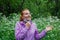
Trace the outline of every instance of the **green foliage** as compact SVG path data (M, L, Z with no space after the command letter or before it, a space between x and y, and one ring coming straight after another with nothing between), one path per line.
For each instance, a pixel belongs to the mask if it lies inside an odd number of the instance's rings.
M51 15L50 11L47 10L49 10L48 7L49 4L47 4L48 0L43 1L45 0L27 0L29 1L25 1L23 5L23 8L27 8L31 10L29 11L33 12L31 13L33 17L33 18L37 18L41 16L46 17ZM52 5L52 4L51 3L51 5ZM53 4L53 6L54 6L54 5Z
M51 17L43 18L42 17L40 18L32 20L37 24L37 26L40 33L42 30L42 29L46 28L47 25L52 25L53 26L53 30L48 32L47 35L41 40L59 40L60 38L59 34L60 36L60 31L59 33L60 29L60 19L57 19L59 18L52 16L54 17L49 16Z
M18 13L18 15L15 13L11 14L10 15L10 16L6 18L4 14L4 16L1 16L0 25L0 40L15 40L14 31L14 29L16 21L18 21L20 16Z
M60 19L59 19L56 17L52 16L52 18L50 15L49 17L45 17L45 18L42 17L33 19L33 23L34 21L37 25L38 31L40 32L48 25L53 25L54 26L52 31L49 31L47 34L42 40L59 40L60 38ZM15 40L15 37L14 30L16 22L19 21L20 15L18 13L18 15L15 13L11 14L10 15L10 16L6 18L7 17L3 16L0 15L1 20L0 21L0 40Z
M22 9L27 8L31 11L33 17L36 18L41 16L45 16L44 17L52 15L60 17L60 1L58 0L0 0L0 12L1 12L7 16L9 16L9 14L13 13L17 13L21 11Z

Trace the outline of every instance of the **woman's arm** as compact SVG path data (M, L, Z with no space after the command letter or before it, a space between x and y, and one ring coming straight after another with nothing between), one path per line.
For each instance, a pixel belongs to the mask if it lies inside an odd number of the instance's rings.
M15 28L15 34L16 40L19 40L24 38L26 34L27 30L26 26L25 28L21 28L23 27L18 23L20 22L17 22Z
M36 40L38 40L45 36L47 31L45 30L47 29L43 30L41 30L43 31L39 33L37 27L35 23L34 22L35 31L34 36Z
M48 26L44 29L46 30L43 30L40 34L37 29L36 24L35 25L35 30L36 28L35 33L35 38L38 40L43 37L45 36L48 31L52 30L53 26Z
M46 35L46 30L43 30L40 34L37 29L36 31L35 29L35 35L34 35L36 40L38 40Z

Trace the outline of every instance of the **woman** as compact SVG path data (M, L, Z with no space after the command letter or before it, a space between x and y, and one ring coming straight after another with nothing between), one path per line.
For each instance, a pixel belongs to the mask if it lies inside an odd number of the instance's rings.
M19 20L16 24L15 30L15 34L16 40L39 40L43 37L45 36L48 31L52 30L52 27L46 27L46 29L44 29L40 34L37 29L36 24L31 21L31 15L29 10L28 9L24 9L24 11L23 9L21 13L20 22Z

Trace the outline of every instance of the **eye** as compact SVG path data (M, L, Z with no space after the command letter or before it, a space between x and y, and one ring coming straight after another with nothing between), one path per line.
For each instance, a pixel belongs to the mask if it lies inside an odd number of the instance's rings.
M28 15L28 13L25 14Z
M25 15L28 15L30 13L25 13Z

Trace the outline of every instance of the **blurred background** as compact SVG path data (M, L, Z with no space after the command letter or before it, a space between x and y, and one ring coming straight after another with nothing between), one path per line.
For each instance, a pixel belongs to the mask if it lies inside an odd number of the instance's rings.
M38 31L40 32L48 25L53 25L54 27L52 31L48 32L46 36L43 38L41 39L44 40L60 40L60 0L0 0L0 40L15 40L15 37L14 30L16 22L20 20L20 14L22 9L28 8L30 10L32 17L32 21L36 23L37 25Z

